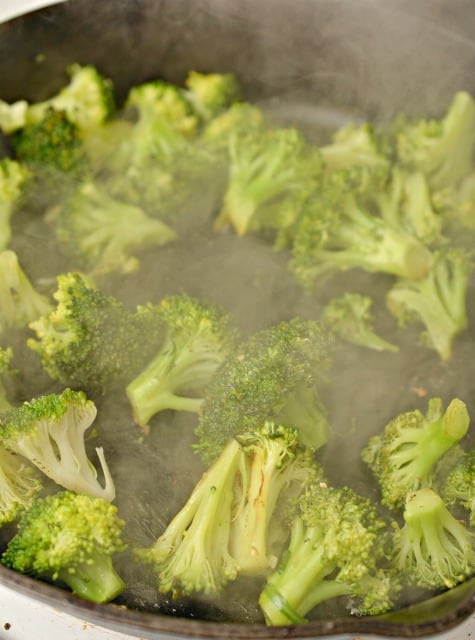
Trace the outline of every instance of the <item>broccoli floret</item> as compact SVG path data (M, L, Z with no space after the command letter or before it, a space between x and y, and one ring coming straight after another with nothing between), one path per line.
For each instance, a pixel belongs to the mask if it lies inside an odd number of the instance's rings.
M381 167L388 167L389 163L388 149L386 149L382 136L371 124L367 123L360 125L350 123L338 129L333 135L331 143L320 147L320 151L325 167L329 170L338 170L354 166Z
M409 493L405 502L404 515L404 526L396 532L394 537L395 557L395 564L406 580L421 587L433 589L450 588L463 581L475 572L475 538L473 533L449 511L442 498L431 488L423 488L417 491Z
M216 305L209 304L186 294L165 296L155 310L157 318L163 329L163 340L156 354L141 373L127 385L126 392L132 407L135 420L141 427L146 428L151 418L160 411L170 409L179 411L183 410L198 413L201 407L205 390L214 373L234 346L235 334L231 327L231 319L228 313Z
M382 503L392 509L403 507L407 493L431 485L435 465L449 450L460 442L467 432L470 420L467 408L464 402L457 398L453 399L444 412L441 398L433 398L429 400L426 416L417 409L400 414L390 421L379 434L372 436L362 452L362 459L372 471L381 489Z
M387 172L379 168L355 167L323 174L297 220L294 228L290 266L297 279L305 286L310 287L319 276L349 269L359 268L371 272L382 272L418 280L426 274L432 265L433 258L429 249L405 229L402 220L396 225L385 220L385 214L386 196L389 186Z
M42 316L30 324L37 338L30 338L26 344L40 355L42 366L50 376L64 385L78 388L91 393L102 393L129 380L143 368L150 357L150 350L157 348L161 338L161 330L154 313L144 308L130 313L121 301L93 285L82 274L70 272L57 276L57 288L53 295L57 303L50 313Z
M26 461L23 457L10 452L3 447L0 447L0 526L16 520L24 510L30 507L42 488L43 484L37 469Z
M21 518L16 535L11 539L1 559L3 564L19 572L65 584L78 596L87 600L100 603L114 600L125 588L125 583L114 568L113 555L124 550L126 546L122 539L123 521L119 516L115 506L102 499L66 491L61 492L36 500L33 505Z
M417 281L404 279L397 281L387 294L386 298L387 306L403 328L412 323L422 324L424 328L420 335L421 344L434 350L443 361L451 360L455 338L467 328L467 303L468 287L472 264L470 258L461 250L456 248L437 251L434 265L425 277Z
M52 309L52 305L47 296L40 293L35 288L21 266L16 253L10 250L0 251L0 329L24 327Z
M461 91L456 93L444 117L440 119L423 119L413 122L400 122L397 134L397 161L411 170L420 171L426 176L432 189L438 189L456 184L470 173L473 169L473 155L475 143L475 102L468 93Z
M169 523L165 530L150 548L136 549L137 557L143 561L152 565L156 573L159 592L171 592L174 597L201 592L212 594L219 593L228 582L237 578L239 565L229 552L229 538L232 521L233 496L237 473L243 460L243 449L236 440L231 439L222 450L220 455L201 477L185 504Z
M227 109L212 119L205 125L200 134L200 140L205 147L215 151L225 152L228 157L230 139L235 136L246 135L264 128L266 124L266 119L262 110L255 105L247 102L235 102Z
M11 104L0 99L0 129L4 134L9 135L20 129L25 125L27 118L28 102L25 100L19 100Z
M388 351L397 352L399 348L378 335L374 329L374 321L371 309L373 301L370 296L348 292L339 297L333 298L324 306L320 319L337 335L342 339L351 343L378 351Z
M268 577L267 582L259 598L259 603L268 625L285 625L306 622L305 616L319 604L337 597L346 597L349 605L354 609L357 600L359 613L382 613L391 607L391 582L382 575L378 565L384 558L385 522L380 518L373 504L347 487L335 488L321 483L310 485L299 499L298 512L292 519L290 542L275 571Z
M97 410L95 405L83 392L66 389L59 394L55 393L39 396L12 409L2 416L0 423L0 440L3 446L14 453L22 455L56 483L69 490L103 498L112 502L115 496L115 488L102 448L97 446L96 451L104 478L104 486L99 483L96 470L87 455L85 444L85 434L96 418Z
M2 158L0 161L0 250L5 249L9 244L11 237L11 228L10 224L11 218L23 192L24 187L30 176L30 172L24 165L17 161L10 158Z
M203 121L208 121L215 117L234 103L238 101L241 93L239 84L236 77L231 73L201 73L194 71L190 71L185 80L185 94L187 98L192 105L194 110Z
M306 447L318 449L328 440L329 427L322 404L318 396L317 387L329 362L331 339L330 334L317 322L297 318L260 330L240 345L223 361L208 385L196 432L198 439L195 450L207 461L212 460L229 438L244 431L251 430L268 420L274 420L298 428L301 441Z
M61 205L55 221L56 235L64 251L78 262L80 268L97 275L116 271L124 273L129 273L139 268L139 259L133 254L151 246L162 246L176 240L176 232L159 219L149 217L141 207L121 201L111 196L96 182L88 180L81 184Z
M260 227L259 214L266 205L298 191L306 185L309 179L321 173L321 163L319 154L307 144L302 135L295 128L271 129L266 128L243 132L239 131L229 137L229 175L221 209L215 222L216 230L229 224L241 236Z
M459 504L463 506L469 513L469 521L471 526L475 526L475 448L463 453L463 455L444 480L441 489L441 493L444 501L450 505Z

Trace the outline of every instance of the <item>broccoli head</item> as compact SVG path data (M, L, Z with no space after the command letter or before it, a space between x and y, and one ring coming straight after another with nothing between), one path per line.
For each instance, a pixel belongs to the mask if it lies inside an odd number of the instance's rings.
M441 492L444 501L450 505L459 504L463 506L468 512L470 525L475 527L475 448L464 452L461 458L450 471L444 480L442 485Z
M200 73L196 71L190 71L185 80L185 94L200 119L206 122L212 119L238 101L241 93L239 84L234 74L230 73Z
M71 491L81 492L111 501L115 498L115 488L102 447L95 448L104 478L104 485L100 484L96 470L86 452L85 434L96 418L97 410L95 405L83 392L66 389L58 394L54 393L40 396L13 408L2 416L0 423L0 441L6 449L24 457L37 467L47 476L59 485Z
M382 503L392 509L401 508L404 504L407 494L427 486L431 486L435 466L448 451L460 442L467 432L470 420L466 404L457 398L453 399L444 411L441 398L431 398L425 415L418 410L408 411L397 416L387 424L381 433L372 437L362 452L362 459L372 471L381 489Z
M395 564L408 582L424 588L435 589L451 588L475 573L475 538L473 533L449 511L441 496L429 487L407 494L404 510L404 526L397 531L394 537Z
M103 499L66 491L61 492L37 499L30 509L24 513L19 523L17 534L11 539L1 559L3 564L19 572L67 585L76 595L90 601L100 603L114 600L125 588L125 584L114 567L113 555L124 550L126 546L122 539L123 520L119 518L117 508Z

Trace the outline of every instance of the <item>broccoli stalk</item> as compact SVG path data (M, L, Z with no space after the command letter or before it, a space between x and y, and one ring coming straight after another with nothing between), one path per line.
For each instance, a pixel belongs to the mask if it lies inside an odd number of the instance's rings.
M230 327L230 316L218 307L201 301L185 294L164 297L156 309L157 320L163 328L163 341L158 351L142 372L127 385L126 391L137 424L146 429L150 419L158 412L168 409L199 413L202 404L204 391L210 379L226 357L234 343L234 334Z
M405 502L404 515L405 524L395 535L394 543L396 565L402 574L412 583L425 588L451 588L473 574L475 570L474 534L468 530L466 526L451 514L441 497L430 488L423 488L417 491L409 493Z
M469 513L469 521L471 526L475 526L475 448L463 453L461 458L450 471L447 476L443 481L441 491L444 501L450 505L459 504L463 506Z
M381 433L371 437L362 452L362 459L372 471L381 489L382 503L392 509L402 507L408 493L431 485L433 472L437 462L464 437L468 430L470 419L465 403L456 398L452 400L444 412L442 402L439 398L433 398L429 401L427 412L425 416L418 410L402 413L389 422Z
M3 416L0 425L0 438L3 445L9 450L24 457L37 467L47 476L66 489L80 493L84 493L111 501L115 498L115 488L102 447L95 448L104 478L102 486L97 477L97 472L87 455L85 444L85 433L94 421L97 411L93 402L87 399L83 392L66 389L60 394L43 395L12 409Z
M277 420L301 430L301 437L307 446L316 449L326 441L328 434L328 426L316 388L328 363L331 341L329 333L317 322L297 318L260 330L245 341L227 357L211 379L207 388L196 432L198 439L195 449L207 462L213 460L229 438L235 436L269 420ZM309 419L315 420L309 425Z
M461 250L453 249L439 252L432 268L425 277L417 281L399 280L389 291L386 298L388 308L404 328L408 323L417 322L422 323L424 330L419 336L422 344L434 350L444 362L451 359L455 338L467 328L467 296L471 264L467 256Z
M63 491L37 500L29 510L24 513L19 523L17 534L11 539L2 557L3 564L19 572L65 584L78 596L92 602L103 603L114 599L124 590L125 584L113 565L113 554L124 550L126 546L122 540L123 521L118 517L117 508L103 499L67 491Z
M236 474L242 462L243 452L237 440L231 439L213 464L204 473L194 488L186 503L170 522L165 530L150 548L136 550L138 558L154 567L157 577L159 591L165 593L172 591L174 597L201 592L212 594L219 593L228 581L236 579L239 567L229 551L229 538L232 521L233 488L236 480Z
M9 244L11 237L11 228L10 223L12 215L21 196L23 188L30 174L27 168L19 162L10 158L2 158L0 161L0 250L4 250Z
M0 255L0 328L17 328L25 326L51 310L52 306L48 298L36 290L20 264L16 253L10 250L4 250Z
M379 577L378 562L383 558L380 543L385 524L380 518L371 502L348 488L334 488L321 484L311 484L299 501L299 510L292 520L290 542L276 569L268 578L258 600L268 625L285 625L305 622L307 613L323 602L341 596L361 599L361 611L382 612L390 607L389 584Z
M0 526L13 521L25 510L30 507L40 491L43 485L36 468L27 462L23 457L12 453L3 447L0 447Z

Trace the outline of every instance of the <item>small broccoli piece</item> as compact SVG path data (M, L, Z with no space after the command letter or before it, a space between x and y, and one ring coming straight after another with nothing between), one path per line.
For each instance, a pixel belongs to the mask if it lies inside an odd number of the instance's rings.
M308 452L301 447L297 429L266 421L263 426L252 431L237 435L236 439L243 449L245 456L240 468L239 495L234 512L230 536L230 552L237 562L239 573L247 575L264 575L275 566L277 559L271 550L270 535L276 528L274 517L276 506L289 487L296 484L300 487L311 481L315 482L323 474Z
M10 452L4 448L0 446L0 525L4 525L17 519L24 510L30 507L41 490L43 486L37 470L34 466L30 464L22 457Z
M83 392L66 389L61 393L43 395L12 409L2 416L0 424L0 440L3 446L14 453L22 455L56 483L69 490L102 498L111 501L115 498L115 488L102 448L95 448L104 477L104 487L99 482L96 469L88 458L85 446L85 432L94 422L97 412L96 406Z
M372 471L381 489L382 503L393 510L402 507L408 493L426 486L431 486L435 465L449 450L460 442L467 432L470 420L466 404L457 398L452 400L444 412L441 398L433 398L429 400L426 416L418 410L408 411L397 416L388 423L380 434L372 436L362 452L362 459Z
M144 562L151 564L155 569L159 591L163 593L171 592L174 597L201 592L212 594L219 593L228 582L236 579L238 572L237 562L229 552L229 538L232 521L233 494L236 477L244 456L242 448L236 440L231 439L222 450L218 458L202 475L185 504L169 523L165 530L150 548L136 550L137 557Z
M397 153L397 161L411 170L420 171L426 176L432 189L439 189L455 184L467 176L473 169L473 155L475 144L475 102L468 93L461 91L456 93L445 115L440 119L423 119L413 122L401 122L396 135Z
M139 268L139 259L133 254L150 246L162 246L176 240L176 232L159 219L149 218L141 207L118 200L112 197L96 182L89 180L82 183L62 204L55 221L55 229L58 240L66 253L78 261L79 267L91 273L102 274L116 271L124 273L129 273Z
M195 449L206 461L212 460L228 439L244 431L251 430L270 419L298 428L301 441L307 447L317 449L328 440L329 427L322 404L318 396L317 387L329 362L331 339L330 335L319 323L295 318L259 331L241 344L227 357L218 369L208 385L196 432L198 439Z
M20 265L17 254L10 250L0 252L0 329L25 327L30 323L51 310L52 306L48 298L37 291Z
M125 589L125 584L114 567L113 556L127 547L121 538L124 522L118 515L117 508L105 500L67 491L60 492L37 500L21 518L17 533L9 542L1 560L4 565L22 573L64 584L77 596L90 601L100 603L111 601Z
M414 322L423 324L424 330L420 335L420 340L423 345L435 350L443 361L451 360L455 338L467 328L467 300L469 279L472 267L469 257L461 250L454 248L437 252L434 265L425 277L417 281L407 280L399 280L389 291L386 297L387 307L397 319L402 328Z
M434 589L451 588L464 580L475 572L475 536L468 528L451 514L441 497L431 488L422 488L417 491L409 493L405 502L404 515L404 526L396 532L394 537L395 559L396 566L408 581L421 587Z
M12 406L8 398L7 392L4 383L7 376L13 373L10 367L14 354L12 347L4 348L0 347L0 414L12 408Z
M445 502L450 505L459 504L463 506L469 513L469 521L471 526L475 526L475 448L463 453L463 455L444 480L440 491Z
M374 322L371 310L373 302L372 297L356 293L346 293L341 296L331 299L324 307L320 319L336 334L342 339L354 344L378 351L388 351L397 352L399 348L378 335L374 330Z
M231 138L235 136L246 135L264 128L266 124L266 119L262 110L255 105L247 102L235 102L227 109L212 119L205 125L200 133L200 142L207 148L217 151L225 152L227 156L229 152L229 142Z
M306 143L302 135L294 127L284 129L260 129L243 132L237 132L229 137L229 175L221 209L215 222L215 228L220 229L229 224L241 236L256 228L260 229L259 214L264 206L299 191L307 181L321 172L320 156Z
M381 519L372 503L347 487L335 488L320 484L311 484L299 499L298 513L292 518L290 542L276 569L268 578L259 598L259 603L268 625L285 625L306 622L305 616L319 604L337 597L346 597L349 605L354 608L354 602L359 601L359 613L382 613L391 607L391 581L384 578L378 566L384 559L385 522Z
M193 107L200 119L206 122L212 119L238 101L241 93L239 84L236 77L231 73L201 73L194 71L190 71L185 80L185 95Z
M305 286L310 287L318 277L340 271L357 268L372 272L380 272L415 279L423 277L431 267L433 258L429 249L405 229L401 220L397 225L386 221L384 209L388 187L387 171L379 168L353 167L354 168L324 173L308 200L295 224L290 265L295 276Z
M69 272L57 276L57 288L53 295L57 303L51 311L30 324L30 328L35 332L37 338L30 338L26 344L40 355L42 366L50 376L64 385L79 388L92 393L101 393L130 379L140 371L150 357L150 350L157 348L161 338L161 331L154 313L144 308L133 313L128 311L124 304L113 296L107 295L100 289L91 284L82 274Z
M163 328L163 340L158 350L142 372L128 384L126 391L136 421L141 427L146 428L151 418L159 412L167 409L199 412L203 401L203 395L212 376L234 346L235 334L231 327L231 319L228 313L216 305L208 304L186 294L165 296L155 309L157 320Z
M11 237L11 230L10 221L13 214L23 192L23 189L31 174L24 165L17 161L10 158L2 158L0 161L0 250L5 249L9 244Z
M25 126L27 118L28 102L25 100L19 100L11 104L3 100L0 100L0 129L4 134L9 135Z
M389 164L389 156L381 135L371 124L367 123L360 125L350 123L338 129L334 134L330 143L319 148L326 168L330 171L344 169L354 166L381 167L386 168Z

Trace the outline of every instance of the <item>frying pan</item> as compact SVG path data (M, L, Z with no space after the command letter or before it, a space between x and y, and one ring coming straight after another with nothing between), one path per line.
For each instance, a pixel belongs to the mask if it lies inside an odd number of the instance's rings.
M70 63L93 64L113 81L119 103L132 85L157 77L180 84L189 70L235 72L247 97L267 109L278 122L297 124L310 134L323 139L334 128L350 120L384 122L400 112L415 116L441 114L459 88L475 93L475 7L470 0L150 0L71 0L0 24L0 94L5 101L46 99L65 83L65 69ZM178 603L160 600L141 587L119 602L100 606L86 602L61 589L0 567L0 581L11 589L105 627L151 640L171 638L233 638L237 639L320 638L366 634L387 637L426 637L455 627L475 610L475 580L471 580L446 593L378 618L355 617L330 611L303 625L274 629L263 626L250 606L243 606L239 598L229 607L198 600ZM249 331L278 319L318 313L320 302L297 292L282 258L252 239L192 237L179 248L144 258L140 274L114 283L115 291L131 302L141 302L139 282L154 297L183 288L229 306ZM394 356L390 366L382 366L378 356L350 349L340 355L338 384L327 392L329 411L337 436L324 455L339 462L334 474L342 481L350 478L357 486L367 481L353 454L364 440L395 414L424 403L412 391L420 384L446 400L458 394L475 414L473 305L469 307L470 328L457 344L451 364L440 364L432 353L413 345L411 334L405 338L411 347ZM150 543L171 513L169 505L183 501L200 469L197 461L185 470L171 460L186 448L190 437L184 426L170 420L154 429L147 446L139 444L126 406L115 400L98 408L113 419L115 432L104 430L119 488L119 507L134 515L136 539ZM25 227L21 247L26 272L41 275L56 263L42 266L49 240ZM379 293L386 283L356 273L350 286ZM331 284L331 294L349 284L337 280ZM348 431L348 423L357 424L356 434ZM118 445L118 435L124 436L125 445Z

